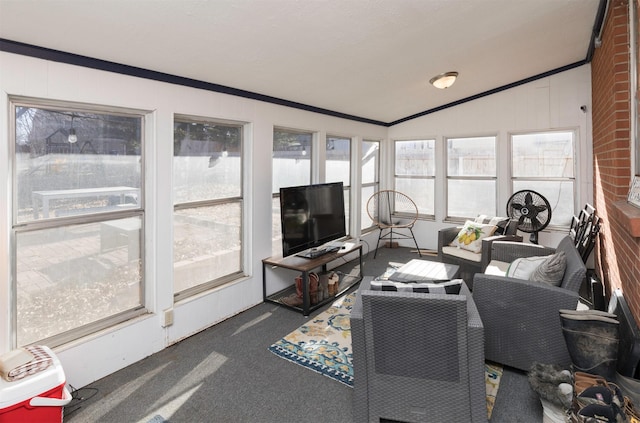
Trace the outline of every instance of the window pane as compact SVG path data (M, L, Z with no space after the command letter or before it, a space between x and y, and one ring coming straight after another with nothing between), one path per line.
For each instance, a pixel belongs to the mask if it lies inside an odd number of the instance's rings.
M281 255L283 251L282 244L282 236L280 204L280 197L278 196L272 199L272 256L276 256Z
M574 174L574 149L573 132L551 132L519 135L512 136L512 164L514 177L538 177L551 178L555 177L572 178Z
M369 216L367 212L367 204L369 200L374 193L378 191L378 186L363 186L362 189L362 195L361 202L362 200L361 209L361 229L369 228L373 226L373 222Z
M379 182L379 151L380 143L377 141L362 141L362 182L363 184Z
M310 183L311 172L312 142L313 135L310 133L303 133L281 129L274 129L273 150L273 154L272 193L279 194L280 187L307 185Z
M177 116L174 125L174 195L175 207L173 219L174 265L174 293L188 296L219 285L231 279L231 275L240 274L242 270L241 233L242 211L242 169L243 125L212 120L193 119L187 116ZM187 204L197 202L192 208Z
M141 266L140 255L141 217L130 218L26 232L16 234L17 268L16 280L17 292L17 335L19 347L98 321L142 305Z
M201 207L178 210L174 211L174 291L178 292L239 272L241 268L241 202L233 202L207 207Z
M427 176L435 176L435 140L413 140L409 141L395 141L395 175L404 176L414 175Z
M472 176L478 177L487 176L496 176L496 137L478 137L476 138L452 138L447 140L447 171L449 177Z
M362 181L361 192L361 210L360 229L365 229L370 228L373 224L367 213L366 206L369 199L373 194L379 190L380 142L363 140L362 145L361 177Z
M15 173L16 211L14 221L20 223L47 218L79 215L141 207L141 173L142 117L100 113L15 106Z
M401 178L395 178L395 189L400 192L405 194L411 198L417 205L419 214L428 215L434 215L434 193L435 181L433 178L423 179Z
M309 132L302 132L275 128L273 141L272 176L272 193L276 194L272 202L272 256L282 255L282 241L279 190L283 187L307 185L311 183L312 144L313 134Z
M496 182L493 180L449 180L448 181L448 217L459 217L474 218L480 214L484 214L490 216L496 216Z
M351 139L347 138L332 137L327 137L326 148L326 182L342 182L346 188L350 185Z
M350 203L349 198L350 200L350 192L351 192L350 188L346 188L342 191L344 191L344 196L345 218L345 226L346 234L349 235L350 233Z
M572 181L527 181L515 180L513 184L514 193L521 190L532 190L544 196L550 204L552 212L552 216L550 225L555 226L570 226L572 218L574 214L574 185Z
M237 197L241 196L241 168L242 126L203 122L194 122L177 119L174 124L174 164L173 175L175 204L216 199Z

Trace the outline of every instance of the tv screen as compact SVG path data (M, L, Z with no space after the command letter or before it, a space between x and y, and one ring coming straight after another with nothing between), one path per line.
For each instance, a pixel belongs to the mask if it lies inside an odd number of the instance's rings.
M333 240L346 236L343 182L290 187L284 187L280 189L281 222L283 253L284 257L298 253L307 249L319 246Z

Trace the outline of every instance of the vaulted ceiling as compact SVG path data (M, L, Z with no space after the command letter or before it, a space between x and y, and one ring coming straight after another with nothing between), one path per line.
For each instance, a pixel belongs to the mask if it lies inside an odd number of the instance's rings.
M183 78L213 84L207 87L236 89L241 95L257 94L261 99L317 109L388 124L560 70L588 62L603 10L600 0L201 0L0 0L0 47L6 51L24 51L25 44ZM449 71L459 71L459 78L451 88L440 90L428 84L432 76Z

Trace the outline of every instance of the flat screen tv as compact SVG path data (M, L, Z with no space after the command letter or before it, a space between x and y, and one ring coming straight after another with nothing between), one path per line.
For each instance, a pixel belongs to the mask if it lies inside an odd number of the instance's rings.
M346 236L346 229L343 182L330 183L280 188L281 225L282 233L283 256L286 257Z

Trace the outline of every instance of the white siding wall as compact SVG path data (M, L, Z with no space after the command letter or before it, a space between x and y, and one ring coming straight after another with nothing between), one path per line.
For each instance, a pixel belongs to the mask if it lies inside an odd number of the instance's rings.
M387 128L327 116L232 96L53 62L2 52L0 58L0 163L1 184L0 237L0 352L9 350L9 340L10 210L8 95L13 95L150 110L150 143L146 145L146 183L147 237L146 241L148 290L148 308L155 313L57 349L69 383L76 387L80 387L133 363L178 341L262 301L262 259L271 255L271 152L274 126L297 128L318 132L320 140L327 133L378 139L386 138ZM162 311L171 307L173 303L171 233L173 204L170 191L173 148L173 117L174 113L249 122L245 148L246 155L245 198L247 209L245 239L248 279L200 295L175 305L174 325L162 329Z
M590 67L586 66L388 128L346 120L242 98L7 53L0 52L0 128L4 128L0 133L0 198L3 205L0 213L0 352L9 350L10 204L10 184L8 96L12 95L150 110L148 129L151 142L146 145L146 196L147 217L146 264L148 307L154 313L57 349L69 382L76 387L83 386L120 369L262 301L261 259L271 255L271 164L272 128L278 126L316 131L321 141L327 133L369 139L385 139L382 155L392 153L390 139L402 139L472 135L492 133L498 135L500 163L506 163L508 155L506 144L507 134L512 131L579 128L579 180L578 205L590 200L592 191L590 112L584 115L578 107L586 104L590 110ZM171 173L173 146L173 113L250 122L246 142L245 202L247 207L245 245L249 277L239 282L200 295L175 305L174 325L162 329L162 311L173 306L171 232L172 222ZM435 248L438 228L443 227L444 203L438 200L436 222L421 222L417 231L418 243L424 248ZM382 158L383 178L392 176L390 155ZM508 197L508 185L498 188L500 211ZM507 181L507 169L503 165L498 172ZM383 180L381 186L390 185L390 179ZM445 193L439 188L439 200Z
M444 157L444 139L450 137L498 135L498 178L502 183L497 186L498 196L496 206L499 214L506 214L505 207L510 195L509 168L510 152L508 146L509 134L526 131L543 131L555 129L577 130L576 205L578 211L587 202L593 203L592 133L591 128L591 65L585 65L578 68L548 77L400 124L390 127L388 134L389 142L388 151L392 153L392 140L413 139L435 136L437 154L441 160L437 175L441 177L436 188L436 217L434 222L421 221L417 226L416 237L421 248L437 249L437 230L452 225L443 221L446 213L446 197L444 189L445 166ZM540 244L555 245L565 233L547 232L540 233ZM579 108L587 105L587 114ZM392 178L393 174L389 173L386 178ZM529 234L524 234L527 241Z

